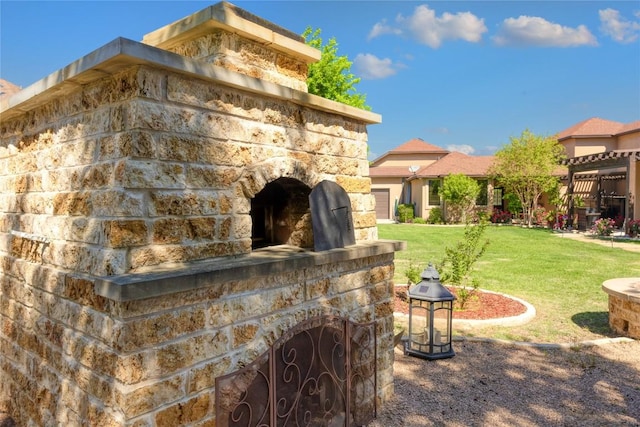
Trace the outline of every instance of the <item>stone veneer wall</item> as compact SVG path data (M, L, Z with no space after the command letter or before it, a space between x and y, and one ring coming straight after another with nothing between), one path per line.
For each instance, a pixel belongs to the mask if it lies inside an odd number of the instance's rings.
M636 339L640 339L640 277L634 278L619 278L607 280L603 283L602 288L608 295L609 320L609 324L612 330L621 335Z
M156 287L169 286L171 291L155 292L153 278L155 269L186 271L208 260L227 259L233 273L233 256L251 257L250 199L268 182L280 177L293 177L312 187L326 178L340 184L351 197L357 241L375 243L377 236L366 154L366 122L350 116L243 89L239 84L217 84L214 79L146 61L130 66L118 58L77 77L78 83L51 87L30 102L2 111L0 155L0 410L5 409L22 425L214 425L213 379L251 362L293 324L321 313L347 317L355 321L376 321L378 336L378 397L381 403L392 393L393 321L391 304L394 249L364 251L329 262L316 262L299 269L294 258L289 269L269 271L241 280L204 281L200 276L189 288L172 287L170 277ZM152 293L123 299L101 291L97 283L112 277L151 277Z
M301 321L322 314L348 317L355 321L376 321L379 347L377 381L379 403L388 400L393 391L393 332L392 307L389 297L392 290L393 253L300 269L239 281L228 281L204 288L134 301L115 301L96 294L90 280L49 267L17 260L9 267L5 256L5 278L3 282L0 394L4 408L22 425L61 425L140 426L215 425L214 380L218 376L232 372L250 363L287 330Z
M311 188L325 178L340 184L351 197L357 241L374 240L377 236L374 203L367 174L366 125L348 119L197 80L191 77L138 66L46 104L19 118L3 122L0 150L2 221L6 250L13 256L99 276L120 274L167 262L184 262L216 256L245 254L251 251L250 199L270 181L280 177L296 178ZM23 235L8 235L11 229L45 238L47 242L38 242Z

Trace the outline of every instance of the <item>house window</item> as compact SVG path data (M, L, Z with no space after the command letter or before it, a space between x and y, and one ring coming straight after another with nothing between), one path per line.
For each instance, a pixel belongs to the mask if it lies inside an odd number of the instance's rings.
M440 206L441 202L440 201L440 197L439 193L441 186L441 180L428 180L429 190L429 201L428 199L429 206Z
M503 189L501 188L494 188L493 193L493 203L494 207L502 207L503 203Z
M476 205L481 206L486 206L488 203L488 180L477 180L478 185L479 183L480 191L476 200Z

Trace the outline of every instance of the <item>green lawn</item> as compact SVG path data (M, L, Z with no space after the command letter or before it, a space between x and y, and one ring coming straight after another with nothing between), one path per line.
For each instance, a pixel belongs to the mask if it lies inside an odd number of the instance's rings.
M541 229L529 229L512 226L488 226L485 235L490 242L487 250L476 266L474 274L481 282L480 288L501 292L524 299L533 305L537 312L536 318L526 325L515 327L485 327L463 332L470 335L524 341L547 342L573 342L615 336L608 326L607 295L601 289L602 281L617 277L640 277L640 253L579 241ZM378 228L380 239L403 240L407 242L407 250L396 253L396 269L394 279L396 283L406 283L404 272L411 261L422 269L430 261L436 263L441 261L446 246L451 246L462 237L464 230L463 226L433 226L402 224L380 224Z

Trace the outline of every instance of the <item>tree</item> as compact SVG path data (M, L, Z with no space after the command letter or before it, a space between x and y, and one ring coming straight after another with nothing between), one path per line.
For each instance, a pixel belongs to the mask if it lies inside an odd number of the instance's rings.
M526 129L519 137L510 137L510 144L504 146L495 154L495 161L490 172L507 193L511 193L517 197L522 207L525 222L531 227L533 220L533 213L542 194L553 190L558 186L559 178L553 174L560 162L565 157L564 148L554 137L536 135Z
M463 238L457 242L454 246L445 248L445 257L437 268L441 273L441 279L444 284L458 287L456 291L459 308L464 309L466 303L475 293L478 288L480 283L477 278L471 277L472 269L475 263L484 253L490 241L482 238L487 224L484 220L477 225L466 224Z
M327 44L323 45L320 29L313 30L308 26L302 35L307 45L318 49L322 52L321 59L317 62L309 65L307 84L309 93L369 111L371 109L366 103L366 95L357 92L355 86L362 80L350 72L352 62L345 56L338 56L338 45L335 38L331 38Z
M450 174L444 179L440 194L443 198L445 202L447 221L457 223L467 221L468 216L472 213L476 203L476 200L480 192L480 187L477 181L463 174Z

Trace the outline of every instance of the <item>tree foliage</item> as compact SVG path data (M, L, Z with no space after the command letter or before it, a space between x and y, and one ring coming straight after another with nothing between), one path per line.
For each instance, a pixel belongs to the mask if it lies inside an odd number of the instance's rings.
M303 34L306 44L320 50L322 54L319 61L309 65L307 84L309 93L333 100L355 107L366 110L372 110L366 103L366 95L357 92L355 86L362 80L351 73L352 62L345 56L338 56L338 44L334 37L325 44L320 36L321 30L307 27Z
M522 207L525 222L531 227L533 221L533 213L542 194L546 192L551 192L558 186L559 178L553 174L560 162L565 157L564 148L554 137L536 135L526 129L519 137L510 137L510 144L504 146L495 154L495 161L490 172L507 193L511 193L517 197Z
M489 239L482 239L487 223L482 221L477 225L466 224L463 238L457 242L454 246L445 248L445 256L438 268L441 273L441 279L444 284L460 287L457 291L458 306L463 310L466 303L473 295L479 286L479 281L472 277L472 269L475 263L484 253L489 243Z
M475 207L476 200L480 192L480 187L476 180L463 174L450 174L443 180L443 184L440 190L440 194L443 198L445 202L447 222L451 222L455 223L466 222Z

